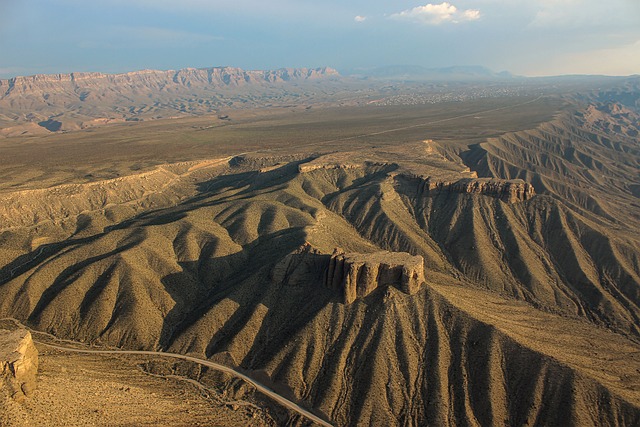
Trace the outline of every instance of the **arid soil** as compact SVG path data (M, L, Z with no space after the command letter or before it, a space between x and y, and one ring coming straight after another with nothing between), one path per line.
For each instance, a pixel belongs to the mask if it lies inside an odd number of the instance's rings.
M588 94L583 97L508 99L491 106L465 104L449 111L403 110L417 116L385 120L383 109L367 122L359 113L345 113L339 129L323 130L322 115L278 117L277 132L289 131L286 141L268 137L271 127L260 119L206 134L210 137L229 135L238 145L221 149L212 141L207 156L168 160L171 138L157 144L164 161L118 177L74 179L73 159L52 164L51 185L39 186L24 173L13 184L2 186L0 213L0 315L15 317L31 327L62 337L93 344L193 354L243 369L282 394L304 404L338 425L634 425L640 424L640 221L638 197L640 162L638 84L619 92ZM174 146L178 153L188 140L198 152L206 143L187 132ZM270 141L268 148L240 142L244 136L262 134ZM118 154L105 158L123 172L132 166ZM81 360L91 387L93 363L102 363L92 356ZM128 147L135 159L147 147L141 137ZM61 136L22 140L43 148ZM165 397L141 392L142 406ZM72 142L90 148L92 132ZM9 137L6 152L19 156ZM106 376L104 388L120 384ZM337 268L337 247L345 252ZM311 122L318 130L305 138ZM34 175L46 169L34 164Z
M183 380L171 378L154 377L143 372L133 359L124 357L113 357L93 355L72 355L49 350L43 346L40 350L40 369L37 389L32 397L26 400L24 404L14 404L7 426L111 426L132 425L210 426L271 425L260 412L250 407L245 410L244 402L224 404L213 392L204 391L198 387Z

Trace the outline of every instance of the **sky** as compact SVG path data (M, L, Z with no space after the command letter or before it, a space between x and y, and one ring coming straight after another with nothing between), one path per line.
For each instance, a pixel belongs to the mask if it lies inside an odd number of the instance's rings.
M447 2L418 0L25 0L0 0L0 78L22 75L92 71L116 73L145 69L177 69L189 67L235 66L247 69L272 69L284 67L312 67L329 66L342 70L397 65L416 65L433 68L460 65L481 65L496 71L506 70L518 75L533 76L571 74L596 74L621 75L640 74L640 0L451 0Z

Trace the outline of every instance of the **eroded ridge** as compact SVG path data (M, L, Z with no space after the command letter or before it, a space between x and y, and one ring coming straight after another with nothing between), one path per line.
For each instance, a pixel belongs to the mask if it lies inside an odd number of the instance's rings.
M383 251L369 254L351 253L345 253L342 249L336 248L330 259L325 275L325 285L330 288L341 292L344 304L351 304L357 299L365 297L379 287L392 286L408 294L414 294L425 281L424 272L424 261L422 256L414 256L404 252L391 252Z

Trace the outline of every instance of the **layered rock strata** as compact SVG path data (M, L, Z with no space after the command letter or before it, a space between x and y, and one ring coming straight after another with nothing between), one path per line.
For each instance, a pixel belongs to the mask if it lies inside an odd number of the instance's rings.
M319 159L306 163L300 164L298 167L298 172L302 174L311 172L319 169L324 170L333 170L340 169L344 170L355 169L360 169L365 167L386 166L398 166L391 163L371 161L346 161L346 159L338 158L340 159L334 159L329 156L324 156Z
M166 71L156 70L144 70L120 74L80 73L22 76L0 81L0 100L12 96L37 95L45 96L54 93L77 93L81 102L91 96L91 92L99 93L114 87L118 90L131 89L139 90L170 91L182 87L190 88L197 87L236 87L251 84L267 84L281 82L311 80L339 76L337 71L329 67L313 68L284 68L276 70L245 70L234 67L213 67L200 69L190 68Z
M465 178L453 182L439 181L428 178L419 180L418 189L419 194L430 194L442 192L464 193L485 195L495 197L509 203L514 203L528 200L535 196L535 191L532 185L520 179L514 179L510 180L490 178Z
M424 262L422 256L415 256L402 252L380 252L368 254L346 253L339 249L336 249L330 259L328 268L325 273L325 285L330 288L341 292L344 304L352 304L356 299L365 297L379 287L392 286L408 294L414 294L425 281L424 274Z
M32 394L36 386L36 376L38 368L38 353L31 336L30 332L24 329L19 329L14 331L0 330L0 387L4 394L19 402Z

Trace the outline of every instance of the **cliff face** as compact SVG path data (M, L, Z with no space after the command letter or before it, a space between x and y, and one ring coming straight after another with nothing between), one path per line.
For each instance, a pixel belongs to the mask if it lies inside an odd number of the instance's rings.
M287 68L263 71L262 70L248 71L233 67L214 67L198 69L190 68L174 71L145 70L120 74L84 73L21 76L6 80L0 80L0 99L29 95L41 95L46 97L53 93L76 93L80 101L84 101L90 94L91 90L117 91L119 90L134 89L138 91L151 90L172 91L180 88L240 86L251 84L264 84L291 81L311 80L321 78L338 76L337 71L328 67L316 68Z
M0 389L7 395L17 401L21 401L35 390L36 382L36 376L38 368L38 352L32 340L31 334L26 330L21 329L13 331L0 330Z
M317 98L317 94L306 86L342 84L336 71L330 68L309 68L248 71L232 67L190 68L174 71L145 70L120 74L84 73L37 75L0 80L0 137L45 134L49 132L72 131L117 122L152 120L190 116L208 115L224 111L269 106L288 106L305 104Z
M535 195L535 191L532 185L520 179L514 179L510 180L490 178L466 178L453 182L446 182L429 179L417 179L421 180L418 184L418 191L421 195L425 193L430 194L440 192L467 193L487 195L498 198L509 203L513 203L525 201L530 199Z
M344 304L351 304L357 299L365 297L379 287L392 286L407 294L414 294L425 281L424 272L424 259L420 256L415 256L402 252L352 253L345 253L342 249L336 248L332 255L324 254L312 247L308 242L294 252L285 257L282 261L275 265L271 273L272 281L286 286L302 288L310 283L316 283L323 280L325 286L339 293Z
M344 304L350 304L359 298L363 298L379 287L393 286L408 294L414 294L425 281L424 275L423 258L419 256L413 256L407 253L399 252L379 252L371 254L344 253L341 249L336 249L331 257L325 276L325 286L342 292Z

